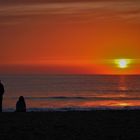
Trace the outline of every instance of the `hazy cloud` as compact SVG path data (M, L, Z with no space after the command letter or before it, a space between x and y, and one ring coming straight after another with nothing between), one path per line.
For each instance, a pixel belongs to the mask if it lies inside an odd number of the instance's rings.
M138 22L139 24L140 20L140 1L127 1L123 0L125 1L104 1L96 2L98 1L92 2L87 2L79 3L81 2L61 3L52 3L40 4L28 4L8 5L1 5L0 8L0 24L10 24L25 21L21 19L24 19L33 17L48 16L53 16L55 15L60 16L75 17L85 20L83 19L88 18L90 20L94 19L107 20L124 20L136 23Z

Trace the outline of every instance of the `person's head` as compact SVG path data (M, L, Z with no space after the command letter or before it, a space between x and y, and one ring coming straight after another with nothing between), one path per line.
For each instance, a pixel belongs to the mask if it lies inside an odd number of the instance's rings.
M24 101L24 97L22 96L20 96L19 99L19 101Z

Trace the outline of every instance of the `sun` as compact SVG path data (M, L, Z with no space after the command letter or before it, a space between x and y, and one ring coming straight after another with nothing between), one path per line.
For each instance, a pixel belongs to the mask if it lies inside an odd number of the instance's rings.
M123 69L128 68L130 63L131 63L131 59L117 59L116 58L115 63L119 69L120 68Z
M127 68L128 64L128 62L124 59L120 59L118 63L118 66L121 68Z

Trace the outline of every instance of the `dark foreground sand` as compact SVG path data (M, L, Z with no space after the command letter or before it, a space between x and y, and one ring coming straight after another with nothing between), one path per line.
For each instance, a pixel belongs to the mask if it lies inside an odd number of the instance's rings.
M6 139L13 140L17 139L21 140L23 139L28 140L26 139L35 140L61 140L62 138L66 140L82 140L80 139L89 140L100 140L98 139L107 140L111 139L114 140L129 140L127 139L136 140L140 140L140 111L111 111L107 110L109 111L102 111L80 112L41 112L19 113L1 113L0 116L0 140Z

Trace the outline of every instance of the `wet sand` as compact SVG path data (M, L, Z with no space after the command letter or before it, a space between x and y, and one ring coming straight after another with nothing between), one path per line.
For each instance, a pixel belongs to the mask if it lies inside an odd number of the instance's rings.
M122 111L113 110L115 111L108 110L104 110L106 111L99 110L101 111L77 112L70 112L72 111L66 112L39 112L17 113L1 113L0 116L0 140L7 139L12 140L17 139L22 140L26 139L35 140L61 140L62 138L66 140L82 140L80 139L89 140L99 140L97 139L108 140L110 139L115 140L119 140L132 139L130 140L140 139L140 111L136 110L134 111L120 110Z

